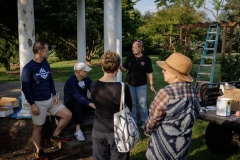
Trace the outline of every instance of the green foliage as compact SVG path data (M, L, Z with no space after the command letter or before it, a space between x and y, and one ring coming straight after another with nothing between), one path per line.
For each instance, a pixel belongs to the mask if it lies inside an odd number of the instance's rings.
M237 55L229 57L229 58L224 57L223 59L222 57L221 64L221 72L222 80L223 82L238 81L240 78L240 56L238 53Z
M142 25L141 16L141 14L138 10L134 10L134 7L133 7L135 3L130 0L123 0L122 3L122 55L126 56L127 55L132 54L131 50L134 39L141 39L141 37L137 37L137 31L138 27ZM144 43L145 46L145 41L143 41Z
M0 38L1 41L0 46L0 65L2 65L8 72L10 69L10 61L11 59L16 57L17 53L16 50L18 50L14 47L16 47L16 45L12 45L11 42L8 42L3 39Z
M0 21L0 63L6 70L10 70L10 62L12 58L17 58L18 56L18 29L18 18L17 11L16 6L17 8L17 2L15 1L1 0L0 3L1 8L0 13L1 16Z
M173 28L172 24L174 24L195 23L199 21L203 21L204 17L204 14L200 14L196 12L190 8L184 7L172 7L170 8L164 8L160 10L155 13L148 13L146 17L147 18L143 17L143 23L144 24L139 27L138 32L139 37L149 37L149 38L152 42L156 42L160 44L164 42L166 37L163 36L163 34L166 34L179 33L179 29L177 28ZM193 32L194 34L192 36L198 35L197 32ZM193 14L188 14L191 13Z
M86 35L87 33L86 40L86 54L87 62L91 62L92 57L96 54L100 56L103 52L103 32L104 28L103 23L103 9L98 6L96 4L88 7L87 6L86 13ZM94 6L96 7L93 7Z
M240 9L239 11L240 5L240 0L229 0L225 7L225 9L228 13L229 14L228 19L230 21L234 21L239 22L240 20Z
M199 8L204 5L205 0L187 0L189 1L183 0L155 0L154 2L156 3L158 7L162 7L167 6L165 7L180 6L190 7L194 8L193 7Z

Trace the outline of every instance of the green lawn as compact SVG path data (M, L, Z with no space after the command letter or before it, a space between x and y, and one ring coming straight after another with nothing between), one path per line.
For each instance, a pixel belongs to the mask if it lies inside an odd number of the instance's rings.
M207 147L205 143L204 134L205 136L205 130L208 123L201 120L197 120L194 125L193 130L192 140L189 153L189 160L240 160L240 149L239 149L232 153L227 154L221 153L220 154L212 153ZM73 66L78 60L73 60L71 61L66 61L51 63L51 68L53 73L53 77L56 82L65 82L68 77L73 73ZM131 160L146 160L145 155L147 147L147 142L148 138L142 133L141 141L137 145L131 152ZM158 56L151 56L153 66L154 84L156 91L166 85L166 84L163 80L162 70L156 64L157 59L158 61ZM19 81L19 74L18 69L11 71L11 74L7 74L5 69L0 68L0 82L13 81ZM90 65L93 69L89 72L89 76L94 80L99 79L103 74L101 68L97 59L93 59L92 64ZM147 103L150 104L154 97L154 93L148 88L148 99ZM214 82L217 82L219 73L219 65L216 65ZM192 67L197 71L199 64L196 64ZM124 81L127 73L123 73L123 79ZM124 57L123 60L124 62Z

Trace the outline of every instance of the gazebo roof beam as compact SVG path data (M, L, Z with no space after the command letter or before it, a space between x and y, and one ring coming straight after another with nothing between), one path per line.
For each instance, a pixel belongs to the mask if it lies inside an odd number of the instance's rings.
M208 28L210 25L214 23L214 22L212 23L203 23L187 24L173 24L173 27L178 28ZM220 24L221 27L233 27L237 24L239 23L236 22L225 22L221 23L217 23Z

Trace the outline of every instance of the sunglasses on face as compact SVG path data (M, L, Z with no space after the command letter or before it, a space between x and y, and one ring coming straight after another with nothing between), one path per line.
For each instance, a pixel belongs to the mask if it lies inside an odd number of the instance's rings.
M142 45L142 41L138 40L134 40L134 42L136 42L140 44L141 47Z

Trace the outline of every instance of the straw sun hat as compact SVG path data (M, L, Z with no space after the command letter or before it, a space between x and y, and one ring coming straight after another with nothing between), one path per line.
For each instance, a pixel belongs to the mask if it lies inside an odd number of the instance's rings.
M193 80L193 78L189 74L192 68L192 63L190 59L184 55L180 53L173 53L164 61L156 61L157 65L173 74L174 75L178 77L178 78L187 82L192 82Z

